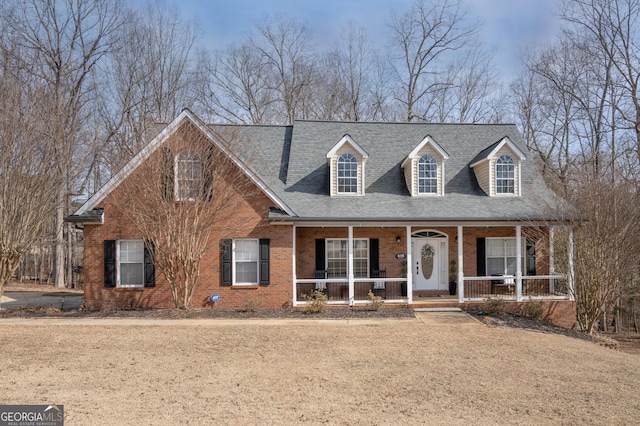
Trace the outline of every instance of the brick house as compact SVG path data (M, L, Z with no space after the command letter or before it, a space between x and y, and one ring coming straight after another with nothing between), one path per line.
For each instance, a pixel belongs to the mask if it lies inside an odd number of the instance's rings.
M85 265L85 304L98 309L109 301L128 301L144 307L173 307L169 286L156 271L139 235L118 206L123 197L118 188L146 160L170 144L177 133L188 127L219 149L225 149L216 136L223 130L231 129L241 148L229 154L257 191L250 197L239 193L233 213L237 223L231 232L214 229L191 306L207 306L213 293L218 295L221 308L237 308L250 299L260 300L262 308L303 307L314 290L325 292L331 305L354 306L369 304L369 293L381 296L387 305L421 306L435 301L461 307L491 298L502 298L516 306L533 299L547 303L557 323L570 326L575 321L571 277L554 272L554 243L562 234L571 243L571 231L550 209L561 202L545 185L515 125L504 125L298 121L288 126L241 125L207 125L186 109L103 187L66 220L84 223ZM177 179L172 183L177 201L186 186L203 181L205 156L191 153L187 160L183 151L173 153L171 168L188 168L192 181Z

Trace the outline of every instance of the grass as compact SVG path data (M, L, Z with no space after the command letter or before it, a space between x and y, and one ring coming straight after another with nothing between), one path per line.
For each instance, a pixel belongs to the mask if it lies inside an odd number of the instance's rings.
M402 424L634 424L640 415L637 399L637 385L640 381L640 356L618 352L593 343L564 336L517 329L485 327L478 323L464 326L427 326L416 320L338 323L310 321L302 325L264 325L254 322L238 325L206 325L193 320L187 325L178 321L166 326L128 326L96 319L94 325L56 325L55 320L45 325L20 325L0 322L0 404L64 404L67 424L229 424Z

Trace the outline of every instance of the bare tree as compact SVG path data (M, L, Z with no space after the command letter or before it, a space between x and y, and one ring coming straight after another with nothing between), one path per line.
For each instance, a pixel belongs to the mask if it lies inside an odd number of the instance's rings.
M398 85L395 95L396 100L402 105L406 112L406 121L411 123L416 117L424 120L428 118L433 93L452 82L443 80L447 66L447 54L461 50L477 31L477 24L467 24L468 16L460 0L447 0L440 2L429 2L425 0L416 0L410 10L402 15L392 14L390 25L393 43L392 49L401 53L391 58Z
M264 24L257 27L257 33L250 38L251 43L258 49L262 60L268 67L268 80L271 86L278 94L277 101L283 108L275 110L283 116L277 119L279 123L290 124L297 118L306 118L312 102L310 98L310 88L314 83L314 60L309 53L308 36L308 31L306 27L295 20L282 17L268 18Z
M2 32L0 42L0 299L5 287L24 256L37 242L52 218L56 199L58 194L59 169L55 167L55 151L51 139L47 137L48 125L54 119L46 86L28 72L31 63L23 60L20 48L9 34Z
M127 10L117 36L119 45L110 52L103 68L104 90L99 110L104 130L105 162L111 166L102 180L109 179L109 174L116 171L140 150L147 141L155 123L168 122L184 108L189 107L194 103L193 84L192 50L195 42L196 22L184 20L175 8L168 8L160 0L148 3L140 10Z
M212 232L232 235L234 227L239 225L236 213L239 209L238 205L255 195L256 188L241 167L247 163L238 163L236 152L240 143L234 131L219 132L215 135L218 145L189 122L182 125L165 145L153 154L121 184L120 188L126 201L115 206L130 218L152 253L156 270L168 281L176 308L188 309L200 274L200 262L213 243Z
M638 218L638 210L640 199L635 184L623 183L612 186L610 181L594 178L589 171L582 175L582 180L574 186L574 191L570 199L577 208L577 214L573 213L571 224L574 230L575 248L575 270L577 318L581 328L591 334L603 326L600 322L614 307L619 299L633 283L640 257L637 248L640 244L640 222ZM558 251L558 260L556 267L563 272L569 273L566 252Z
M276 93L271 86L269 78L269 66L262 58L257 48L247 41L237 45L232 45L225 50L217 53L212 62L207 55L202 55L200 68L207 74L202 78L208 80L208 84L202 86L206 91L202 99L203 108L211 115L219 117L228 122L259 124L268 123L270 119L270 112L276 99Z
M606 56L612 67L611 73L614 69L620 80L614 77L622 94L622 98L613 106L621 116L620 128L627 128L634 134L636 155L640 161L640 35L638 29L640 25L640 0L567 0L563 14L563 19L575 27L577 33L585 34L587 38L594 48Z
M87 149L86 142L79 137L80 133L92 112L88 106L94 89L91 77L98 63L111 47L110 37L119 25L118 16L119 2L115 0L15 0L5 2L1 9L3 25L14 33L22 49L22 53L28 56L31 65L29 69L36 78L46 85L47 95L52 98L53 118L49 124L47 136L55 147L55 158L54 167L58 168L59 190L56 206L56 228L55 283L57 287L65 287L65 262L64 215L68 213L70 196L75 193L87 173L86 165L94 150Z

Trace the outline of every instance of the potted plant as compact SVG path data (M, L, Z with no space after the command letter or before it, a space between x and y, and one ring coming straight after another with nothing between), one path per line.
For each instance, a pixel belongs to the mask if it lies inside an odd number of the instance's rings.
M457 272L456 265L456 261L457 260L453 259L450 261L451 267L450 267L449 286L449 294L451 295L455 295L457 290L457 277L456 270Z

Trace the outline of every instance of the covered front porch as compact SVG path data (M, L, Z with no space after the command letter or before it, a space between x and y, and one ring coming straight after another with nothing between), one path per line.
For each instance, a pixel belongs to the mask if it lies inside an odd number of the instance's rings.
M572 231L560 225L553 226L534 224L512 223L455 224L445 223L415 223L407 225L395 225L376 223L341 224L311 223L293 226L294 306L309 304L316 291L326 295L329 304L354 306L370 304L373 297L379 297L387 304L417 305L431 301L444 301L462 303L498 298L520 302L531 299L554 300L573 300L571 275L557 274L554 267L554 249L556 231L560 229L567 240L563 247L572 247ZM569 264L572 264L572 250L568 250Z

